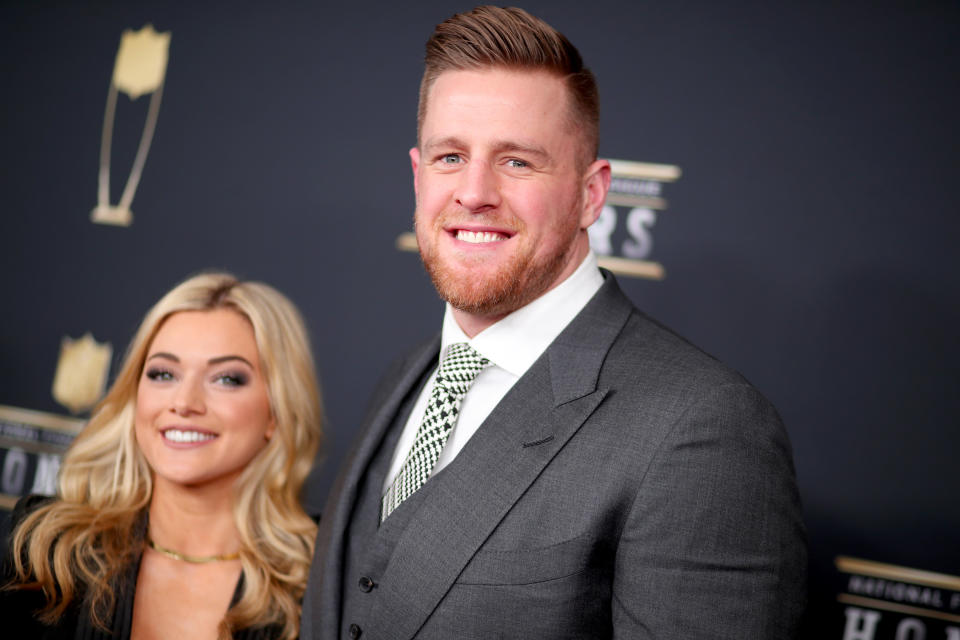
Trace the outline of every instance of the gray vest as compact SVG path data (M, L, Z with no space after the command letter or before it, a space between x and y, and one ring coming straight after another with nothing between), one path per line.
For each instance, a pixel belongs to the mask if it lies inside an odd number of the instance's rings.
M400 435L423 385L429 380L424 379L414 390L399 408L358 488L358 496L345 537L346 543L344 570L341 580L342 605L340 637L354 640L362 635L365 619L378 595L378 583L390 561L394 548L423 499L431 492L430 480L398 506L383 523L379 524L380 503L384 480Z

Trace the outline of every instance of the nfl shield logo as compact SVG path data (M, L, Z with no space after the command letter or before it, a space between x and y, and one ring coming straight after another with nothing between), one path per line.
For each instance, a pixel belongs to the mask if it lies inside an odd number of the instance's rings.
M75 414L93 407L100 398L105 390L112 352L110 343L98 343L89 332L79 339L63 338L61 345L59 360L53 384L52 393L55 400Z

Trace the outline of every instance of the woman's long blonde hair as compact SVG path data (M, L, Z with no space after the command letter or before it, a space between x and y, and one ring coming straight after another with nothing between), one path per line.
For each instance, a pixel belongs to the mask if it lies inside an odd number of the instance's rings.
M254 282L240 282L227 273L206 273L187 279L168 293L148 312L132 340L116 380L66 454L60 472L57 499L34 510L19 524L12 539L12 553L20 586L42 588L48 600L40 618L50 624L59 619L70 604L81 595L94 623L105 628L115 605L114 583L143 550L143 538L132 534L148 508L152 492L152 473L134 438L134 417L138 383L150 344L163 322L175 312L231 308L248 319L253 328L276 427L275 434L242 473L236 485L234 516L240 535L244 586L242 598L227 613L220 626L220 638L230 638L233 630L270 624L282 625L285 640L296 637L317 525L302 509L299 496L321 440L321 407L309 340L302 318L292 302L270 286Z

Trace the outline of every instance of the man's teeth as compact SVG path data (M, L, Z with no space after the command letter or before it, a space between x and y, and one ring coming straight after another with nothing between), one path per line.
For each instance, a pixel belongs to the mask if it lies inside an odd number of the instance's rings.
M487 243L499 241L505 239L501 234L493 232L476 232L465 230L458 230L456 238L469 243L474 243L478 244L483 243Z
M199 431L187 431L175 429L169 429L163 432L165 438L175 442L182 443L197 442L211 440L216 437L214 434L198 432Z

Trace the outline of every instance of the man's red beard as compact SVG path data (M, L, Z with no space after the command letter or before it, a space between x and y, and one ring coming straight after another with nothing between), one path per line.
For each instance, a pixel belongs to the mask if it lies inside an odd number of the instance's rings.
M440 297L457 309L473 315L492 317L502 317L528 304L548 290L563 269L575 247L575 239L579 230L577 218L570 214L569 241L552 253L544 256L535 256L532 248L515 252L492 273L472 277L469 266L462 263L454 267L444 263L434 250L432 239L447 233L443 228L448 225L446 215L439 216L427 233L431 234L429 239L421 239L421 230L417 228L418 243L423 264ZM526 227L522 220L514 217L506 221L497 218L493 226L508 229L515 235L523 235ZM473 216L471 222L483 223L482 216Z

